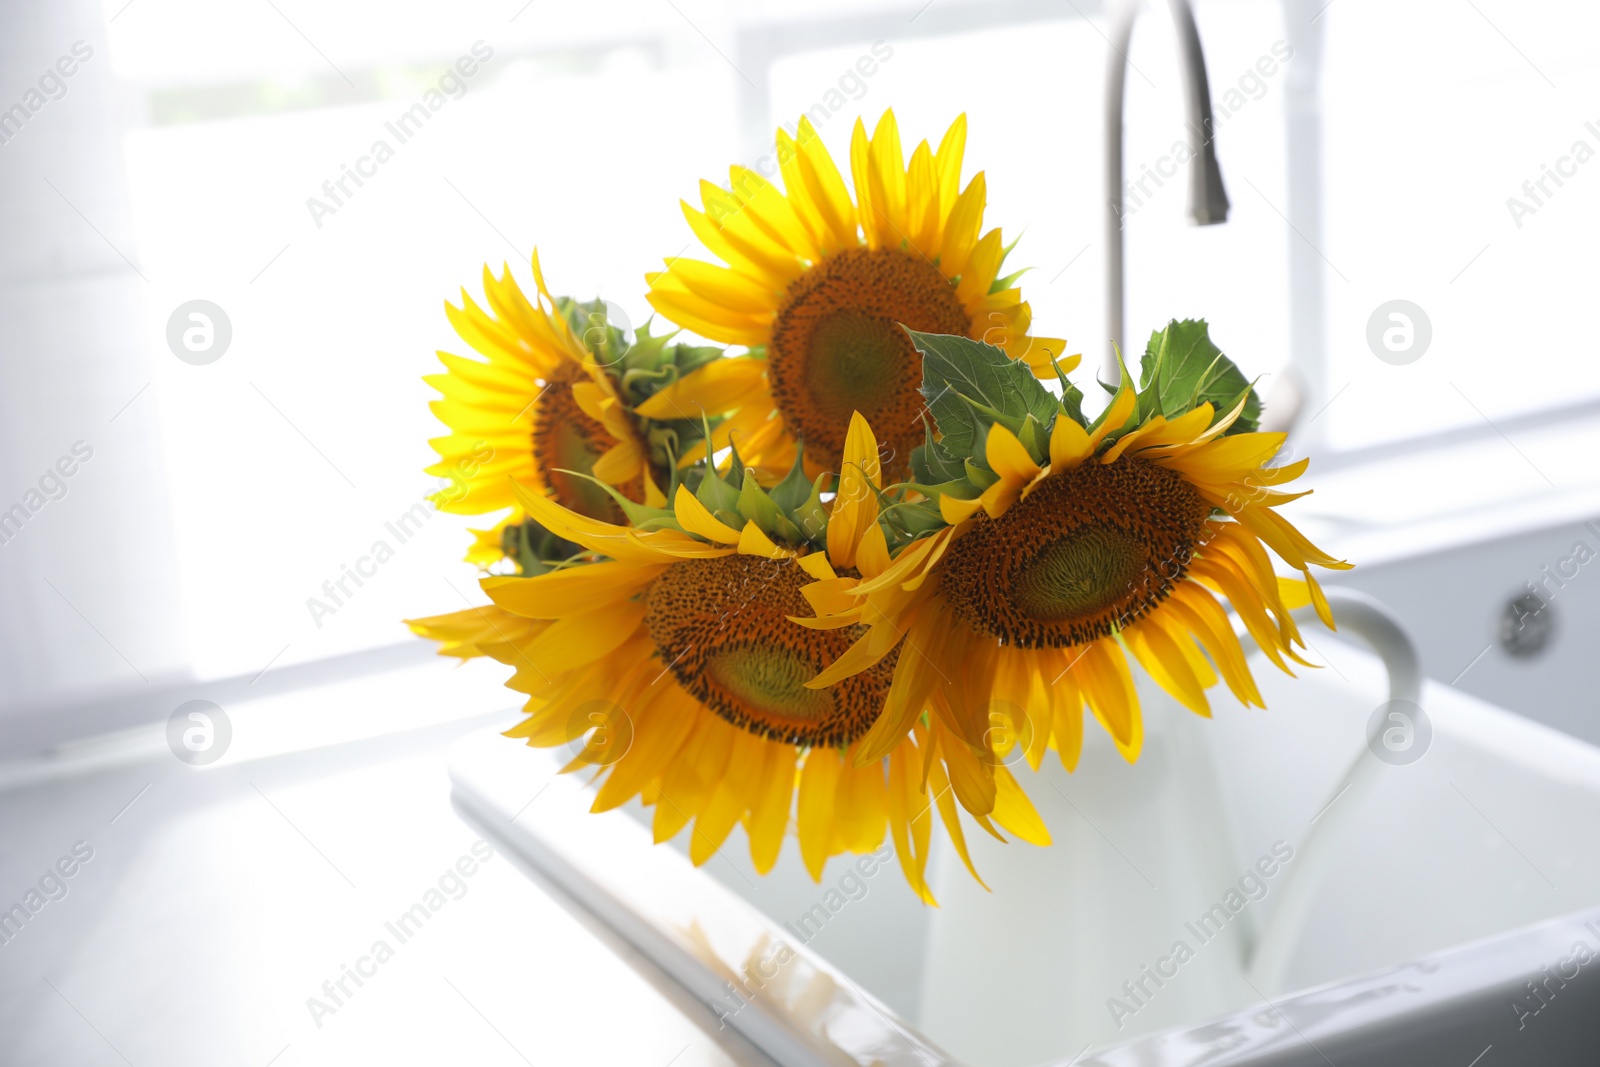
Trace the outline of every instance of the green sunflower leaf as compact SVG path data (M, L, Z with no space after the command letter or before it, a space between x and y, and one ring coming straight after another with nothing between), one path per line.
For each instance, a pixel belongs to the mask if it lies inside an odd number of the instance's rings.
M1244 395L1248 394L1243 412L1227 433L1255 431L1262 406L1249 381L1210 339L1205 320L1171 320L1164 329L1152 333L1141 364L1138 422L1158 413L1171 420L1209 401L1219 416L1227 412Z
M964 468L959 458L955 457L939 442L934 439L931 424L925 423L925 443L912 451L911 464L913 476L918 483L935 484L954 480L963 476Z
M1059 409L1057 399L1038 382L1025 362L1011 359L1003 350L966 337L928 334L907 330L915 348L923 357L923 395L938 425L943 448L954 457L981 456L990 425L998 421L1017 431L1030 414L1047 425Z

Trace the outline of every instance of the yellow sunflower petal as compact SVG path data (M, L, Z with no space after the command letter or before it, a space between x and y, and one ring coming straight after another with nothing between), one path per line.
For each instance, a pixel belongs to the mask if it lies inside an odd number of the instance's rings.
M799 565L818 581L836 579L836 574L825 553L811 552L798 558Z
M623 485L640 476L645 463L644 452L638 441L630 437L619 441L595 460L590 472L594 478L609 485Z
M843 462L827 531L828 555L836 567L854 567L858 545L867 527L876 523L879 509L876 490L881 487L880 461L876 439L865 418L857 411L852 417L846 436Z
M948 525L956 526L972 516L984 503L982 496L969 499L958 498L943 492L939 497L939 505L941 516Z
M960 178L967 135L967 115L963 113L955 119L942 137L934 157L934 163L937 176L941 212L948 212L957 199Z
M1093 447L1088 433L1074 419L1063 412L1057 415L1050 437L1050 463L1052 472L1071 469L1080 463L1092 453Z
M833 832L834 804L838 779L843 768L840 753L830 747L814 747L807 754L800 775L797 818L802 858L814 881L820 882Z
M736 545L740 543L742 532L731 527L715 517L684 485L679 484L674 500L674 513L679 524L687 531L705 538L717 544Z
M904 159L897 124L891 109L885 111L874 131L870 142L868 175L874 219L881 245L896 248L908 240L906 235L910 227L906 214L906 179Z
M760 778L762 784L758 800L751 808L747 821L752 863L759 874L767 874L776 862L788 825L797 780L796 767L798 751L793 745L767 741L765 762Z
M901 744L889 756L889 775L887 799L888 820L896 854L904 874L913 891L926 904L933 905L937 903L926 882L925 874L932 817L930 811L931 803L920 788L919 776L914 768L915 750L909 745Z
M794 556L794 550L778 546L755 522L749 520L740 532L737 545L740 554L756 556L771 559L787 559Z
M773 301L771 292L744 275L726 267L721 267L686 258L679 258L670 262L670 270L689 292L719 307L735 312L759 316L770 312Z
M1008 769L1003 764L994 767L997 790L996 801L993 817L995 821L1021 839L1037 846L1048 846L1052 840L1045 823Z
M1123 653L1116 643L1107 639L1092 642L1081 649L1079 659L1071 669L1077 674L1079 686L1096 718L1111 736L1119 751L1129 763L1135 762L1142 747L1142 719L1137 698Z
M558 570L532 577L493 576L482 579L480 585L495 604L515 614L531 618L556 619L582 613L607 604L627 599L654 579L668 565L644 566L614 562L600 562L579 567Z
M1040 473L1040 469L1018 437L999 422L992 424L987 435L985 448L986 458L992 471L1005 482L1026 484Z
M766 366L764 361L745 358L721 358L713 360L655 393L634 409L637 414L646 418L664 420L690 419L697 420L703 415L715 417L762 394L765 387Z
M911 246L929 258L938 254L939 250L936 241L941 218L938 181L931 149L926 141L922 141L913 152L906 176L907 213L909 226L907 238Z
M826 228L823 253L854 245L856 241L856 211L837 168L807 118L802 117L799 124L800 137L797 142L799 171L806 194L814 205Z
M954 847L969 873L985 890L989 889L977 872L971 858L957 808L953 787L942 762L935 762L930 770L928 788L932 793L943 823Z
M949 277L962 275L980 235L986 203L986 182L984 172L979 172L969 182L966 188L956 200L945 226L943 240L939 254L941 270Z
M1115 396L1095 428L1090 434L1091 443L1096 448L1110 433L1120 430L1133 415L1136 404L1136 396L1130 385L1124 383Z

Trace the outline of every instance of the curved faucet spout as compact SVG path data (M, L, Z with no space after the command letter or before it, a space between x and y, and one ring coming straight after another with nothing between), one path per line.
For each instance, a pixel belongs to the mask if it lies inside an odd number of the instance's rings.
M1128 48L1143 0L1122 0L1115 14L1109 38L1106 90L1106 138L1105 171L1107 205L1106 228L1106 322L1108 338L1115 344L1124 346L1124 211L1123 124ZM1226 221L1229 205L1214 152L1214 125L1203 51L1189 0L1169 0L1178 40L1186 103L1186 124L1190 139L1189 216L1193 225L1212 225ZM1121 376L1114 350L1106 351L1104 379L1114 384Z

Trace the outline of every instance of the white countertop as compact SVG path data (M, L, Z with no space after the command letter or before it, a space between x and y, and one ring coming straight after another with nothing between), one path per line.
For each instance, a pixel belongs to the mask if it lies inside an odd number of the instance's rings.
M1306 476L1288 489L1313 489L1313 494L1284 508L1282 513L1323 547L1342 557L1370 565L1564 522L1600 517L1600 466L1593 458L1600 453L1600 419L1589 417L1534 428L1512 427L1504 432L1490 428L1476 438L1413 446L1391 445L1365 454L1359 462L1321 462L1314 455Z
M768 1063L667 983L655 984L605 946L589 923L549 897L501 856L479 863L472 834L450 808L443 750L463 734L515 719L493 666L452 668L443 661L395 676L348 683L337 690L353 719L410 713L385 691L456 692L469 716L399 734L308 749L284 731L295 716L316 711L326 692L276 697L259 714L237 709L235 749L213 768L192 768L175 759L155 734L83 757L4 768L0 789L0 909L20 901L50 866L82 840L94 853L0 952L0 1065L179 1065L522 1064L732 1065ZM314 1015L307 1001L356 965L372 973L329 1014ZM439 908L403 942L387 927L418 902ZM444 893L428 896L465 856L471 875L445 879ZM370 954L380 940L394 953L381 964ZM486 700L503 709L484 715Z

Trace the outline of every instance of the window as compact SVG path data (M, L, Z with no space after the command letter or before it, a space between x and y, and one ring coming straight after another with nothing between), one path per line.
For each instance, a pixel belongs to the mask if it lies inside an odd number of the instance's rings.
M1326 438L1334 448L1350 448L1569 404L1600 395L1600 365L1590 355L1583 316L1600 281L1591 239L1600 229L1600 110L1592 106L1600 86L1600 10L1572 1L1526 4L1416 0L1402 4L1338 0L1318 22L1327 39L1320 102L1324 116L1325 282L1327 305ZM1367 342L1368 320L1379 306L1399 298L1423 308L1433 334L1427 352L1413 363L1392 366L1375 358Z
M637 1L597 6L278 4L224 12L198 0L130 4L109 0L83 29L42 18L18 31L19 77L84 38L96 51L65 96L4 146L5 213L14 235L0 283L8 385L0 397L16 495L91 425L97 457L70 495L0 552L0 588L16 605L0 655L10 709L192 678L234 677L409 639L399 620L475 600L463 522L426 508L434 350L463 351L440 306L504 261L525 281L535 243L557 292L606 296L643 321L643 273L692 245L676 201L762 155L777 124L810 112L837 158L846 159L851 124L894 106L909 144L938 137L958 111L971 115L967 173L989 172L988 224L1004 227L1041 331L1066 337L1091 370L1105 353L1102 161L1107 5L939 0L922 8L770 3L741 9ZM1600 277L1586 238L1600 230L1600 111L1584 110L1600 85L1600 13L1577 3L1202 0L1196 5L1217 121L1217 153L1233 208L1225 226L1188 227L1176 50L1164 5L1151 4L1134 31L1126 113L1128 358L1170 317L1206 316L1219 343L1271 396L1294 376L1307 392L1308 443L1325 453L1489 423L1600 398L1600 369L1579 316ZM233 334L226 357L202 367L175 360L165 340L174 309L197 298L224 308ZM1425 357L1403 365L1378 359L1367 340L1375 311L1398 298L1424 309L1431 338Z

